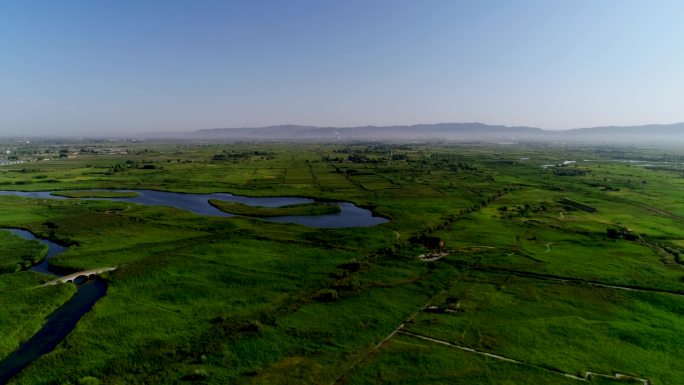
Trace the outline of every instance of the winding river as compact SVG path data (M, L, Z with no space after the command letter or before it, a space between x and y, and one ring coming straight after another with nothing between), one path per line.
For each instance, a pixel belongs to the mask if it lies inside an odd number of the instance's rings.
M277 207L287 205L315 202L315 199L296 197L249 197L223 193L198 194L169 192L152 190L100 190L92 189L78 191L103 191L134 192L140 195L136 197L122 198L84 198L91 200L102 200L123 201L146 205L165 206L170 206L185 210L199 215L228 217L235 216L221 211L208 203L209 199L225 200L254 206ZM347 202L330 202L339 205L340 211L332 214L309 216L288 216L261 218L262 220L275 222L300 224L311 227L322 228L368 227L387 222L386 218L374 216L371 211ZM15 196L44 199L75 199L53 195L48 191L35 192L13 191L0 191L0 196Z
M40 330L4 360L0 362L0 384L4 384L11 378L39 357L50 352L71 332L78 322L106 292L106 283L102 280L96 279L79 285L76 294L66 303L49 316ZM92 191L114 191L139 193L137 197L121 198L84 198L90 200L103 200L122 201L145 205L168 206L189 211L199 215L228 217L235 216L219 210L210 204L209 199L226 200L254 206L276 207L287 205L314 202L313 199L297 197L246 197L226 193L194 194L179 193L150 190L88 190ZM373 216L372 212L347 202L334 202L342 210L333 214L313 216L288 216L260 218L267 221L298 224L319 228L369 227L388 222L385 218ZM29 231L11 228L0 228L28 240L37 240L49 246L47 256L39 263L30 267L31 271L54 276L60 275L56 272L50 269L49 260L68 249L46 239L39 238ZM53 195L49 192L0 191L0 196L14 196L43 199L76 199Z

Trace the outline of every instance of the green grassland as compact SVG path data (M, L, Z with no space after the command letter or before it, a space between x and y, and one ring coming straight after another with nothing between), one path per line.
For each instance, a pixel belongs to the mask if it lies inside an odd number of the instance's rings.
M72 198L129 198L138 197L140 194L137 192L111 191L76 191L56 191L51 193L51 195Z
M561 374L583 377L586 371L611 375L615 372L646 378L654 385L684 383L684 372L677 363L684 345L684 227L684 158L684 149L584 148L566 146L322 144L226 144L126 143L128 154L104 156L81 150L75 158L0 166L0 189L30 191L73 190L86 195L86 189L153 189L192 193L224 192L253 196L299 196L331 201L351 201L391 220L370 228L320 229L242 217L204 217L174 208L103 200L43 199L0 196L0 226L26 228L39 235L71 246L51 264L73 271L106 266L120 267L107 275L108 291L56 350L38 359L12 380L12 384L77 384L92 376L103 384L342 384L387 383L570 384L580 382ZM0 323L4 356L39 328L40 322L75 291L72 284L17 292L47 279L29 272L0 274L0 298L5 298ZM420 240L428 236L443 239L448 256L425 263L416 256L433 251ZM236 207L231 202L229 212L253 217L270 208ZM626 383L592 376L589 383ZM312 215L307 210L274 215ZM18 254L7 253L8 263L16 263ZM454 302L458 298L458 310L446 312ZM510 362L483 353L510 358Z
M276 207L253 206L242 204L238 202L234 202L210 199L209 203L220 210L225 212L243 216L260 217L291 216L300 216L321 215L332 214L340 212L340 206L333 204L317 202L287 205Z

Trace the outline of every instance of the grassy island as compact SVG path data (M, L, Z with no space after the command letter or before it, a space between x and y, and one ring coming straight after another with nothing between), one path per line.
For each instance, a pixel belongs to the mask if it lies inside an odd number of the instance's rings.
M14 235L8 231L0 231L0 245L3 245L0 249L0 273L19 271L33 264L38 262L46 256L48 250L47 246L37 241L27 240Z
M340 212L340 207L334 204L315 202L289 205L277 207L251 206L240 203L220 200L210 199L209 203L220 210L229 213L238 215L258 217L293 216L326 215Z
M140 196L140 194L136 192L116 191L101 191L79 190L74 190L72 191L62 191L52 192L51 195L64 197L71 198L132 198Z

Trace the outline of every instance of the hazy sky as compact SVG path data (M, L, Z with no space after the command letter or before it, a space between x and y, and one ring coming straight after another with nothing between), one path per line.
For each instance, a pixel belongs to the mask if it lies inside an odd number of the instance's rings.
M0 0L0 134L89 134L192 130L201 128L255 126L283 123L325 125L405 124L443 122L472 122L538 126L550 129L613 124L619 125L684 121L684 1L587 0L559 1L314 0L248 1L159 0L61 1Z

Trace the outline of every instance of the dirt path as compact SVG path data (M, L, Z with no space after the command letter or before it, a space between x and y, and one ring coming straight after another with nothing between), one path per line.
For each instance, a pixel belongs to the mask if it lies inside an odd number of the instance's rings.
M405 330L399 330L398 333L453 348L487 357L515 364L522 365L565 377L582 382L589 382L592 377L597 377L622 380L629 380L638 381L645 385L650 385L650 380L634 376L617 373L613 375L604 374L586 371L584 377L579 376L558 370L521 361L511 358L495 354L482 351L465 346L459 345L443 340L430 337L420 334Z
M650 385L650 380L633 376L616 373L613 375L609 375L587 371L585 373L585 377L588 381L592 377L599 377L604 378L621 380L636 381L640 382L644 385Z
M549 253L551 251L551 247L550 246L555 243L554 242L550 242L545 244L546 250L542 253Z
M351 363L339 376L329 383L330 385L334 385L338 383L350 373L372 353L393 337L403 328L405 324L413 319L425 308L437 298L445 293L446 293L446 288L432 297L421 307L417 310L411 313L405 321L403 322L389 334L373 347Z
M499 360L511 363L530 367L547 372L563 376L577 381L588 382L587 379L575 375L552 369L520 361L510 358L478 350L465 346L454 344L450 342L430 337L404 330L400 330L399 333L405 335L424 340L468 352Z
M560 212L559 215L561 220L562 219L564 218L564 212Z
M330 382L329 385L335 385L339 383L346 377L360 364L368 358L373 352L377 350L388 341L398 334L406 335L446 346L468 352L510 363L534 368L539 370L558 375L578 381L585 382L589 382L591 377L595 377L636 380L641 382L645 385L651 385L650 381L647 379L617 373L610 375L586 371L584 377L579 376L554 369L540 366L511 358L479 350L465 346L454 344L448 341L438 339L412 332L404 329L405 325L415 318L422 311L430 305L436 299L446 293L448 289L444 289L430 298L423 306L413 312L397 327L370 349L346 365L339 375ZM598 283L586 282L582 282L590 285L623 290L653 292L651 291L662 292L657 290L644 290L636 288L608 285ZM554 281L563 282L572 282L574 279L567 279L543 276L540 278ZM684 294L664 292L665 293L684 296Z

